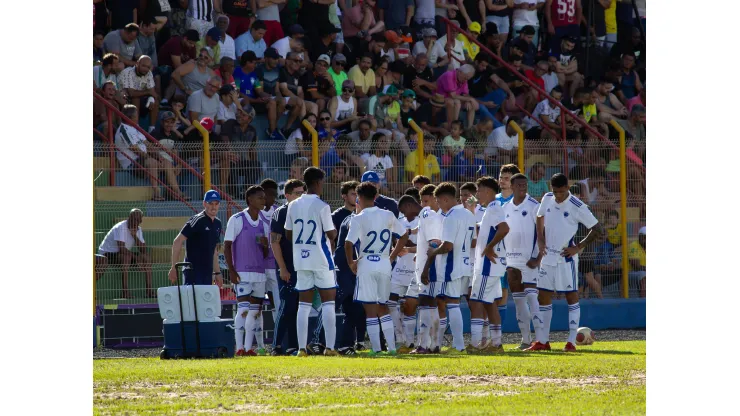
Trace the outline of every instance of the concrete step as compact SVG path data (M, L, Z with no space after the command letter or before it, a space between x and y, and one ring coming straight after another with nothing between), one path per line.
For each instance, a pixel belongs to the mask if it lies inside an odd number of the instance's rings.
M153 190L151 187L131 187L118 186L114 187L99 187L94 189L94 201L100 201L147 201L151 199Z
M170 217L144 216L141 226L143 231L180 230L191 217L190 216L176 217ZM127 219L127 217L116 218L116 223Z

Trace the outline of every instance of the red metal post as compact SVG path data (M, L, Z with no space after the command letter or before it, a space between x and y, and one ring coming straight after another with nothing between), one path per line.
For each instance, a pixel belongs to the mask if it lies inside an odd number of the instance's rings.
M109 148L109 186L115 186L115 166L116 160L115 160L113 124L112 118L113 114L112 110L109 106L107 109L107 127L108 133L107 137Z

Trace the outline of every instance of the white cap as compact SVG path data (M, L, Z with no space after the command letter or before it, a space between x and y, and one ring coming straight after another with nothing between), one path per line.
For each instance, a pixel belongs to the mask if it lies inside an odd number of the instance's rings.
M643 228L640 228L638 233L644 235L646 235L646 227L641 227Z

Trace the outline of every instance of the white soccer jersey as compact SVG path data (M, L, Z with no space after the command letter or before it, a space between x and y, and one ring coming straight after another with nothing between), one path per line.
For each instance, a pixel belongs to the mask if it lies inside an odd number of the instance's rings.
M464 276L472 276L473 271L471 257L474 253L471 247L476 238L476 224L474 215L461 204L454 207L444 214L442 237L442 242L451 242L454 248L449 252L441 256L442 260L441 265L445 282L458 279Z
M474 216L475 214L476 223L481 223L482 220L486 210L486 208L481 206L480 204L477 204L475 209Z
M442 236L442 216L427 206L420 211L419 217L417 239L416 270L417 277L421 283L421 275L428 258L429 241L434 240L441 240ZM436 281L436 273L429 272L430 281ZM438 257L434 263L440 263ZM434 271L436 272L437 268L434 264Z
M538 249L536 235L536 220L539 204L534 198L527 194L523 202L517 206L513 199L503 205L503 210L506 217L506 221L509 226L510 230L504 239L504 244L506 252L506 262L507 266L524 266L532 258L538 256Z
M547 253L541 264L552 265L565 261L564 257L560 256L563 249L573 244L573 239L580 223L589 229L595 226L598 222L585 203L569 193L568 197L560 204L556 203L555 198L552 192L548 192L543 197L537 215L544 217L545 234Z
M404 235L407 229L395 216L392 212L375 207L370 207L364 209L350 220L349 230L346 240L356 245L358 256L358 274L372 272L385 272L390 278L391 272L390 257L393 237L399 238Z
M399 256L392 270L392 283L395 283L401 286L407 286L410 284L415 272L414 253L409 253L403 256ZM405 216L402 216L398 219L407 231L416 227L419 222L419 216L415 217L413 221L409 222ZM413 243L417 243L417 235L410 235L409 240Z
M292 231L294 267L296 271L319 271L334 270L334 265L331 254L329 244L326 238L326 232L335 230L331 217L330 206L314 194L304 194L289 204L284 229Z
M482 257L483 251L488 243L492 241L500 224L506 222L503 208L495 200L488 205L479 226L479 234L477 240L475 251L475 265L474 267L475 275L494 276L502 276L505 272L503 248L501 243L497 244L494 250L499 258L494 265L487 257Z

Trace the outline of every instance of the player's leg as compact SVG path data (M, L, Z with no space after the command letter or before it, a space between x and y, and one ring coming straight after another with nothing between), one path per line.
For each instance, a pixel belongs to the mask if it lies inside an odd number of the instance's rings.
M444 340L444 335L447 329L448 322L447 311L447 306L445 297L441 293L444 286L445 282L436 282L435 289L438 322L435 328L436 330L433 334L435 337L435 341L433 344L433 352L437 353L441 352Z
M537 341L525 350L529 351L549 350L549 339L550 325L552 317L552 298L555 288L555 282L554 278L555 274L556 266L546 265L540 265L537 283L539 311L537 315L533 314L533 320L537 321L541 320L539 332L536 330Z
M569 333L564 352L575 351L575 346L577 333L580 322L580 310L579 299L577 290L578 286L577 277L577 259L570 258L570 261L566 261L558 264L556 280L556 291L565 293L565 297L568 304L568 323Z
M393 355L395 355L397 349L395 339L395 328L394 321L390 315L388 304L391 289L390 276L380 273L374 273L378 292L377 295L379 303L378 306L378 316L380 323L381 329L385 338L388 352Z
M296 323L297 334L299 350L299 356L307 356L306 348L307 344L309 316L312 308L312 304L315 285L314 284L314 272L310 271L298 270L297 277L296 289L299 293L299 302Z
M252 292L249 300L250 304L249 308L249 312L244 326L245 330L245 350L247 355L265 355L264 344L264 338L261 317L262 304L265 294L265 282L254 282L252 285ZM258 350L256 354L251 354L252 343L256 338Z
M508 283L512 291L512 296L514 300L516 313L517 321L522 337L521 343L519 348L524 349L528 348L532 341L531 339L530 326L531 314L527 302L526 295L522 281L522 271L517 268L509 267L507 270Z
M443 291L446 301L450 327L453 337L453 341L452 345L454 350L461 351L465 349L463 334L463 320L460 308L460 299L463 289L464 279L457 279L445 283Z
M468 347L468 352L473 352L485 346L482 341L485 315L485 309L481 298L488 281L488 276L477 274L473 277L472 286L469 296L468 304L470 309L471 337L471 342Z
M418 306L418 293L410 287L409 288L402 310L403 314L403 332L406 343L405 347L409 348L409 352L415 345L419 344L414 342L415 331L417 324L417 319L416 314Z
M377 282L371 274L366 273L358 269L357 280L357 287L354 293L354 301L362 304L365 313L366 323L366 330L371 342L371 349L373 354L381 351L381 347L380 334L381 330L380 323L378 319L378 293Z
M507 274L505 273L503 277L500 280L502 290L502 294L501 299L497 301L497 307L502 320L502 326L504 321L505 322L507 314L507 310L508 310L507 306L509 287Z
M279 286L277 280L277 269L266 269L266 286L265 288L270 302L273 307L272 315L273 317L273 322L277 322L278 312L281 307L280 291Z
M322 304L322 323L325 335L325 344L326 346L325 355L338 355L335 350L336 338L336 291L337 285L335 271L321 271L320 279L317 283Z
M394 339L398 341L399 343L403 343L403 335L402 330L403 326L401 318L400 303L400 297L398 293L399 291L400 285L392 284L390 296L386 305L389 311L392 321L394 328Z
M237 312L234 319L236 350L236 356L242 356L246 352L244 348L245 334L245 323L249 310L250 303L248 293L251 293L251 288L249 283L241 282L234 286L233 288L237 295ZM247 293L247 295L242 295L240 294Z

